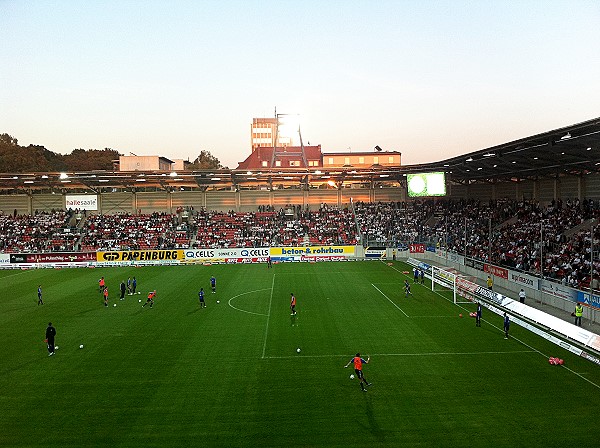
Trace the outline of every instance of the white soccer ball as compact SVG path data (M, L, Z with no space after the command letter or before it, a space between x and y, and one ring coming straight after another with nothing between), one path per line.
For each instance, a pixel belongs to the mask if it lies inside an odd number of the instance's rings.
M351 381L352 380L355 378L354 374L351 374L350 377Z
M84 345L82 344L78 347L81 349L85 348L84 347Z
M138 302L141 303L141 299L139 299Z
M112 305L115 307L118 305L116 303Z
M138 290L137 294L141 294L140 290L139 292Z
M218 304L221 302L218 300L215 302Z
M302 352L301 351L300 347L299 349L298 347L296 351L298 352L296 353L298 353Z

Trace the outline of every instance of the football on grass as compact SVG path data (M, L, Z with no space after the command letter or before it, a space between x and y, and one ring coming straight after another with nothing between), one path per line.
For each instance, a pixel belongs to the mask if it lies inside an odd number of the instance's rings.
M352 380L355 378L354 374L351 374L350 377L351 381Z

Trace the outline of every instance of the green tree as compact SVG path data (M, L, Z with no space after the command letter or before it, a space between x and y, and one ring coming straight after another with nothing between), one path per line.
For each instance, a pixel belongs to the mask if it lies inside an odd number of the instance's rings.
M2 133L4 134L0 134L0 145L15 146L19 145L17 139L13 137L6 133Z
M188 168L192 170L203 169L226 169L217 158L212 155L209 151L202 150L198 157L194 161Z
M16 139L7 134L0 134L0 170L4 172L22 173L23 172L58 171L64 170L65 166L61 155L55 153L39 145L19 146Z
M113 171L113 162L118 160L120 155L119 152L110 148L106 148L102 150L91 149L87 151L83 149L74 149L69 155L63 156L68 170L73 171L83 171L104 170Z

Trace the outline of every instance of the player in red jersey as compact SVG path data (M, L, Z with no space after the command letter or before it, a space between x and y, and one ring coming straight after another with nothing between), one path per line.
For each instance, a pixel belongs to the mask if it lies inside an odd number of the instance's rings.
M367 391L365 385L370 386L373 384L368 382L364 376L362 368L363 364L368 364L370 360L370 356L366 360L361 357L360 353L357 353L356 356L351 359L343 368L347 368L352 362L354 365L355 372L362 390L365 392Z
M148 304L150 304L150 308L154 307L153 306L154 297L156 296L156 290L149 292L147 299L147 302L142 305L142 307L144 307Z

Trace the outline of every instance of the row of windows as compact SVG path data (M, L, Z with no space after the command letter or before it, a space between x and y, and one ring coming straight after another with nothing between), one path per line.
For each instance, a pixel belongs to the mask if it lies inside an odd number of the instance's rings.
M308 160L308 166L313 167L317 167L321 165L318 160ZM289 160L289 166L293 166L297 167L301 166L301 162L298 160ZM334 157L328 157L328 165L334 165L335 161ZM379 164L379 157L374 155L372 164ZM365 164L365 157L358 157L358 164ZM350 157L344 157L344 165L350 165ZM388 160L389 165L394 163L394 157L389 155ZM276 167L282 167L281 162L282 161L278 160L274 162ZM268 161L262 161L262 167L268 167Z
M301 166L301 162L298 160L293 160L289 161L289 166L292 167L297 167ZM309 160L308 162L308 166L315 167L316 167L320 166L318 160ZM279 160L275 160L275 166L277 167L281 167L283 163ZM268 161L262 161L262 167L268 167L269 164Z
M380 157L378 156L373 156L372 159L372 164L379 164L380 162ZM358 164L365 164L365 157L359 156L358 159ZM328 160L328 164L330 165L334 165L335 163L335 158L333 157L329 157ZM344 160L344 164L346 165L350 165L351 163L351 158L349 157L345 157ZM388 164L394 164L394 157L392 156L388 156Z

